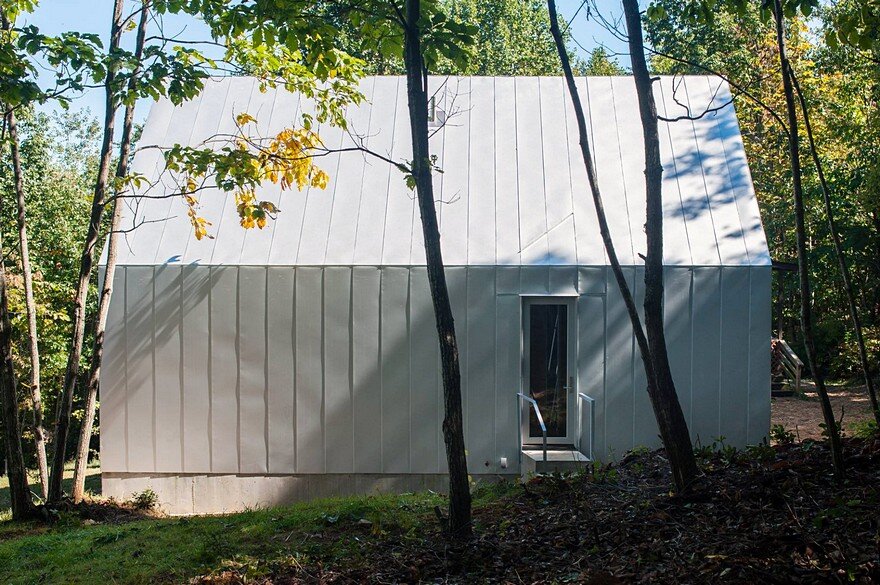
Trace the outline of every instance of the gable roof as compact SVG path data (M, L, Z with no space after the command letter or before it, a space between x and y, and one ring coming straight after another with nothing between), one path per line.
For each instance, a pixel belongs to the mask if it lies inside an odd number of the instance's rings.
M431 138L431 149L443 171L434 178L444 260L447 265L603 265L607 262L579 149L574 114L562 77L431 77L439 117L446 120ZM240 228L233 195L211 189L201 194L202 213L211 223L212 239L195 240L180 198L148 198L128 203L126 226L138 225L120 246L119 264L286 265L424 265L425 257L417 205L400 172L383 161L355 152L342 152L315 159L332 178L326 189L288 190L266 183L257 198L273 201L281 211L263 230ZM730 105L698 119L659 124L664 171L664 262L669 265L770 265L770 258L735 113ZM643 139L632 77L590 77L576 80L587 114L598 177L614 242L623 265L641 265L645 248L645 200ZM260 134L271 135L290 124L309 101L281 89L262 93L253 77L210 79L200 97L175 108L167 99L153 104L139 145L197 144L214 134L234 132L234 115L246 111L258 119ZM360 83L367 102L347 112L352 131L365 137L369 148L401 162L411 157L404 77L368 77ZM728 86L714 77L663 77L654 85L659 115L669 117L700 112L731 100ZM154 180L159 178L163 160L157 148L138 151L132 169ZM352 138L338 129L320 128L321 137L329 148L352 146ZM163 181L151 194L163 194Z

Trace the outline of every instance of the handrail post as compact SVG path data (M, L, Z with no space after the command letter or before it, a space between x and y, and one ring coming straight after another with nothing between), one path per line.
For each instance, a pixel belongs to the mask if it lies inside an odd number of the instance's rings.
M542 432L543 456L543 461L547 462L547 432L545 424L536 400L520 392L518 396L522 400L528 401L531 405L535 413ZM522 449L522 430L520 424L520 444Z

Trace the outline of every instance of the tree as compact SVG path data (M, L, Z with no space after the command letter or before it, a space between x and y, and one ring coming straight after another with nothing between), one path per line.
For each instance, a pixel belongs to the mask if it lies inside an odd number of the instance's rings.
M105 193L109 177L116 113L118 105L116 95L116 76L120 65L114 53L119 49L121 36L124 29L123 0L114 0L113 15L108 52L111 58L107 66L104 83L105 89L105 112L101 150L87 233L82 252L79 272L73 306L73 325L69 355L55 425L55 445L49 485L49 501L56 502L63 496L62 484L64 467L66 459L66 445L85 332L86 302L103 213Z
M434 199L432 173L434 164L429 149L427 67L422 44L425 24L420 0L406 0L405 12L398 22L403 27L404 59L406 71L408 104L413 153L411 172L417 195L425 246L427 270L440 347L444 397L444 412L443 431L450 481L449 531L454 537L468 538L471 534L471 503L463 429L459 356L453 316L445 276Z
M604 47L600 46L592 50L583 68L583 74L587 76L613 76L626 75L627 73L623 67L621 67L617 60L610 56Z
M203 64L206 60L194 50L178 47L168 51L163 43L146 48L138 42L141 57L120 49L121 38L134 14L123 17L124 0L115 0L114 4L109 46L106 55L87 62L93 71L93 77L101 79L105 90L105 106L102 139L87 228L81 254L74 298L70 348L55 423L55 447L50 478L49 501L57 501L63 496L62 481L73 404L82 361L87 312L86 307L93 270L96 250L100 238L105 209L110 201L107 194L113 189L110 179L116 116L127 79L137 91L124 97L132 105L137 98L149 96L155 98L166 94L175 103L197 96L207 75ZM147 4L142 2L138 15L148 10ZM143 66L143 54L150 58L149 66ZM131 140L130 130L126 141ZM126 151L130 145L122 145ZM118 179L124 182L128 177Z
M653 328L650 342L646 335L630 289L616 253L609 229L588 139L588 133L585 116L559 27L555 1L548 0L551 28L575 112L582 155L604 245L619 289L627 309L646 374L648 392L667 452L677 490L686 491L694 481L697 471L686 423L680 408L668 364L662 330L662 202L660 198L659 180L662 169L659 165L659 144L657 140L656 111L653 115L653 132L651 128L651 102L640 93L640 107L646 140L646 150L653 147L657 149L646 157L647 173L653 173L648 182L648 259L646 263L646 285L651 287L646 292L646 316ZM639 71L641 83L650 85L642 51L639 68L638 50L641 34L639 25L636 46L630 46L635 70ZM630 30L631 39L635 31ZM657 319L659 314L659 332Z
M440 346L445 410L443 430L450 480L448 531L452 536L464 538L471 536L471 504L462 421L459 360L453 318L443 267L432 182L435 161L428 148L427 72L444 58L463 64L474 28L448 19L438 1L328 3L325 7L298 0L259 2L222 11L215 6L206 12L214 0L207 0L199 7L217 37L249 33L263 42L258 50L245 55L248 71L280 72L286 88L318 100L318 120L346 128L344 106L364 99L352 86L361 71L360 62L335 46L338 30L326 24L351 19L351 25L362 33L362 43L373 42L385 57L402 58L406 68L408 103L414 160L401 163L360 147L404 172L407 184L416 191L424 234L429 280ZM191 204L191 218L198 238L206 234L207 221L197 214L197 193L207 176L216 176L217 186L226 191L235 191L243 227L262 227L275 210L271 203L256 201L255 188L266 179L300 187L309 182L318 187L326 186L327 176L313 165L312 153L326 151L312 130L312 117L303 118L303 130L287 128L270 140L248 137L243 128L256 120L245 112L237 116L239 132L228 145L218 149L173 146L166 154L166 168L185 173L180 194ZM315 82L334 80L331 92L315 92ZM279 61L265 56L283 56L283 67L279 68ZM301 47L302 42L312 43L307 51Z
M868 395L870 400L875 421L880 428L880 408L869 362L863 331L860 313L858 307L848 260L844 250L834 213L831 200L831 195L815 141L806 99L794 74L791 72L792 84L796 90L812 157L821 186L827 221L840 271L856 339L857 348Z
M100 293L90 366L87 380L85 412L83 419L76 451L73 486L70 494L75 503L81 501L84 495L86 470L95 415L104 343L105 330L112 296L117 256L117 248L124 206L120 198L127 178L134 126L135 98L138 86L148 21L151 14L149 0L143 0L140 12L134 56L135 64L128 81L128 102L125 108L117 165L115 192L111 200L102 202L111 208L111 219L108 231L107 252L104 280Z
M788 123L788 137L796 229L800 294L801 325L807 352L807 357L819 397L825 423L825 429L829 439L834 470L840 480L844 476L844 464L839 430L825 385L823 376L816 366L817 362L817 354L813 327L812 302L807 251L807 238L805 222L804 199L800 158L799 125L795 102L791 68L786 52L783 8L780 0L774 0L772 10L775 22L779 61L784 90Z
M824 383L824 371L833 360L821 361L820 343L824 337L825 354L832 354L829 332L841 329L839 323L845 319L839 309L847 307L855 329L857 349L869 395L874 395L868 360L859 341L862 327L839 227L834 217L829 184L816 150L816 142L804 96L808 85L822 96L818 103L840 103L828 109L837 112L851 110L851 106L838 98L834 87L841 83L838 71L822 76L809 60L811 45L805 38L806 28L797 15L798 10L807 18L812 12L816 2L776 2L759 6L748 2L730 2L723 4L721 14L717 15L705 3L692 2L679 5L660 0L652 6L655 17L651 26L663 44L664 60L671 46L676 46L673 57L689 53L689 47L705 47L706 43L676 40L674 31L682 29L698 33L699 38L721 38L727 33L729 50L705 49L704 59L714 59L734 77L749 75L774 82L769 88L759 90L759 100L752 94L742 103L746 111L762 109L770 114L768 127L757 126L758 131L776 133L785 151L777 148L774 157L763 157L753 152L760 149L749 130L750 119L742 116L750 158L759 162L753 166L760 199L770 226L777 229L781 243L794 242L799 266L800 319L804 350L816 383L837 474L842 475L839 433ZM736 66L736 61L749 63L749 51L731 37L730 32L743 25L754 31L753 38L761 38L761 52L761 74L749 73L747 67ZM800 132L795 93L800 95L802 113L813 156L816 182L810 185L800 159ZM835 287L822 287L815 292L810 285L811 270L829 280L835 277L830 272L838 269L843 285L843 300ZM808 220L824 212L828 221L825 227L833 245L831 249L817 244L816 232L821 232L821 222ZM841 132L842 123L825 135L844 153L852 139ZM758 179L772 167L774 189L765 188ZM774 194L787 192L788 183L795 202L793 215L789 200ZM678 10L675 27L663 22L671 10ZM700 64L700 57L690 57L682 62ZM786 237L794 223L793 237ZM799 66L806 75L795 74ZM822 317L817 327L815 313ZM793 46L794 58L788 53Z
M36 308L33 289L33 277L30 262L26 221L26 206L24 180L20 152L20 145L15 114L10 108L6 113L6 124L9 135L17 208L17 221L19 240L19 250L21 261L28 326L29 351L31 366L31 389L33 416L33 430L38 469L43 500L48 497L48 472L45 442L45 432L42 420L42 403L40 381L40 360L39 353Z
M0 362L0 410L2 417L6 464L8 469L10 496L13 519L19 520L28 518L34 514L35 510L30 494L21 442L17 389L12 353L11 324L9 318L5 264L2 260L2 238L0 238ZM17 193L23 192L22 173L20 165L18 138L13 114L8 99L4 99L4 121L10 133L11 152L15 169L15 184ZM2 39L3 43L11 43L13 38L10 16L4 8L0 14L0 24L2 24Z
M549 33L549 21L541 0L439 0L432 3L432 10L439 10L458 26L472 27L474 33L469 42L469 59L465 62L440 56L432 67L432 73L442 75L520 76L557 75L561 72L552 37ZM364 43L364 32L354 25L347 15L346 3L315 3L316 13L329 20L339 27L336 43L339 48L365 61L365 73L379 75L404 75L405 69L398 33L390 32L382 38L368 36L372 42ZM595 67L612 67L616 64L604 53L596 55ZM589 67L578 58L573 50L568 52L576 70L585 71ZM570 33L565 32L566 41L570 41Z
M663 318L663 229L662 166L660 155L658 120L651 79L646 65L638 0L623 0L633 74L638 97L646 160L646 226L647 254L645 260L645 327L652 366L655 386L651 401L677 486L680 491L684 491L697 475L697 468L686 422L678 398L667 354Z

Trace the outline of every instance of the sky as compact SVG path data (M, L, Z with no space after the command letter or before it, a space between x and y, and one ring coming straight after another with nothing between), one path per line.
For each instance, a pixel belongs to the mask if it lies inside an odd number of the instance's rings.
M112 0L42 0L35 12L22 18L20 24L37 26L43 34L54 35L66 31L76 30L82 32L99 34L106 45L112 9ZM570 29L578 51L584 58L590 50L602 44L613 54L626 52L626 46L604 29L588 11L582 0L557 0L558 11L571 22ZM180 33L183 38L208 38L208 32L204 24L192 17L172 17L165 18L165 33L169 35ZM89 109L93 116L100 117L103 111L103 89L92 89L71 103L71 110ZM622 17L622 8L618 0L597 0L597 4L605 17L610 20ZM136 109L138 120L143 120L148 113L149 103L145 103ZM621 64L628 67L628 58L618 57ZM134 34L124 35L129 42L133 42ZM51 109L56 106L49 105L45 107Z

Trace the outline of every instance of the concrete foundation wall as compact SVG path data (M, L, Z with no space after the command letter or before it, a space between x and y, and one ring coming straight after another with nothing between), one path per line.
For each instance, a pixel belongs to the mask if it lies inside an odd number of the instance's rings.
M266 508L323 498L363 495L416 492L430 490L445 494L448 486L448 474L404 474L390 475L368 474L272 475L211 475L102 473L102 495L120 500L130 499L134 494L150 489L158 495L160 511L172 515L213 514L231 513L256 508ZM494 481L517 476L480 475L471 477L477 482Z

